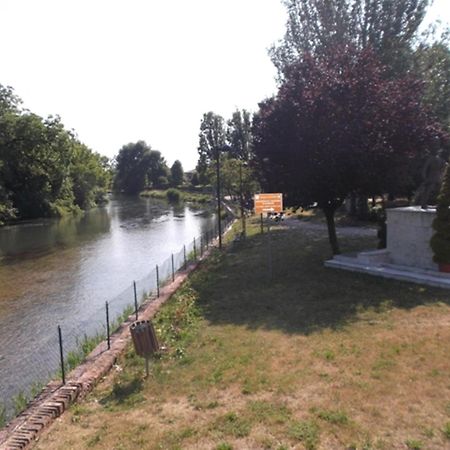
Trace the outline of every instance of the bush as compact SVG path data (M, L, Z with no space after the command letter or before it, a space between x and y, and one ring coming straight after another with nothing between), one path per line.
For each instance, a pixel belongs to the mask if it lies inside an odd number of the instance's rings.
M167 190L166 195L169 202L173 203L177 203L180 201L181 197L181 193L179 190L172 188L171 188Z
M1 203L0 201L0 226L9 221L13 220L17 218L17 209L13 208L11 203L9 202Z
M156 188L159 189L164 189L168 187L169 185L169 181L167 177L163 176L159 176L155 185Z
M431 239L430 244L434 254L433 260L439 264L443 264L450 263L450 170L447 165L440 193L438 197L438 201L436 213L436 217L433 222L433 228L435 232Z

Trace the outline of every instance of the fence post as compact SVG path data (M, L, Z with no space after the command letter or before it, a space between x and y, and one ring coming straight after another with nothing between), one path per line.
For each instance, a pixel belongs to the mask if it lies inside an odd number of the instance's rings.
M137 296L136 283L137 282L133 281L134 291L134 296L135 310L136 322L138 319L138 307Z
M264 232L263 221L263 213L260 213L260 220L261 234L265 233Z
M106 320L107 338L107 347L109 351L110 349L110 331L109 312L109 305L107 300L105 304L106 308Z
M268 264L269 280L272 280L273 276L273 272L272 255L272 250L271 235L270 226L270 222L269 220L267 232L268 246Z
M187 266L186 248L185 244L183 247L184 264L184 270L186 270Z
M195 262L197 259L196 243L196 240L194 236L193 243L194 259Z
M174 256L172 252L171 256L172 270L172 281L176 280L175 279L174 261Z
M160 295L159 280L159 268L157 264L156 267L156 280L157 294L158 299Z
M62 378L62 382L65 386L65 373L64 362L63 349L63 345L61 328L58 324L59 349L60 351L60 359Z

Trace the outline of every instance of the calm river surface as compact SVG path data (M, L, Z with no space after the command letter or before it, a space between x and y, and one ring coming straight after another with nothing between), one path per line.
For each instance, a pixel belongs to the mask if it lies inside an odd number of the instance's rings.
M89 211L81 217L58 220L38 220L8 227L0 228L0 403L9 404L12 396L27 388L36 380L43 379L56 370L58 361L57 326L60 325L70 345L70 336L83 334L83 329L98 325L104 318L105 300L112 300L113 307L121 309L133 301L132 283L149 275L154 268L201 234L213 226L213 216L185 205L173 207L164 202L151 199L113 197L106 206Z

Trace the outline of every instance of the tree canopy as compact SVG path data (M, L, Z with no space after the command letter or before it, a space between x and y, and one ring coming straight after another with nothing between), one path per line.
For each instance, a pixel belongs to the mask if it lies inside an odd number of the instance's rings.
M252 123L250 113L244 109L242 112L240 110L236 110L232 115L231 119L227 123L227 128L226 132L228 144L230 148L231 155L235 158L244 161L249 161L252 156L252 133L251 129Z
M15 94L12 88L0 85L0 222L18 218L30 218L55 216L79 209L88 208L103 200L110 181L110 171L101 156L95 153L77 140L73 133L66 130L58 117L50 117L46 119L20 108L21 101Z
M448 38L444 37L440 40L432 43L424 42L417 47L414 54L414 71L425 81L424 101L431 110L448 131L450 131L450 51Z
M306 54L312 54L316 56L337 46L349 45L360 50L365 48L370 47L376 52L382 62L393 72L406 71L409 65L409 60L412 53L412 43L417 34L418 29L424 18L430 1L426 0L300 0L283 0L288 13L288 19L284 39L271 50L272 59L281 74L293 63L302 58Z
M198 151L199 157L196 169L201 184L205 184L208 180L207 171L210 164L220 158L220 153L224 148L226 144L226 137L225 122L223 117L211 111L204 114L200 124L199 143Z
M331 244L334 252L339 253L334 227L334 212L349 193L356 190L368 194L381 193L389 186L398 188L405 179L409 163L419 154L425 152L433 137L442 134L440 126L431 119L422 102L422 83L411 77L392 79L385 76L385 69L373 51L340 46L336 47L321 59L306 54L298 61L285 70L285 78L276 97L267 100L260 104L260 110L254 121L254 149L263 185L267 190L284 192L289 205L308 206L315 202L324 210L329 227Z
M176 159L170 169L170 181L172 186L176 187L182 184L184 180L184 173L182 165L180 161Z
M114 189L128 194L136 194L148 187L158 188L167 183L168 170L166 162L159 151L152 150L150 146L143 141L137 141L139 142L126 144L120 150L116 158L116 173L114 181Z

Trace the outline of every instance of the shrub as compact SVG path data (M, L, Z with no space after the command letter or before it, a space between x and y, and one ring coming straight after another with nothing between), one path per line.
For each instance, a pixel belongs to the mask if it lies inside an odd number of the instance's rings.
M430 244L434 254L433 260L437 263L445 264L450 262L450 171L449 166L447 166L437 204L436 216L433 222L433 228L435 232L431 239Z
M168 187L169 185L169 181L167 177L163 176L159 176L156 183L154 187L158 189L164 189Z
M173 203L177 203L179 202L181 198L181 194L179 190L172 188L167 190L166 195L169 202Z

